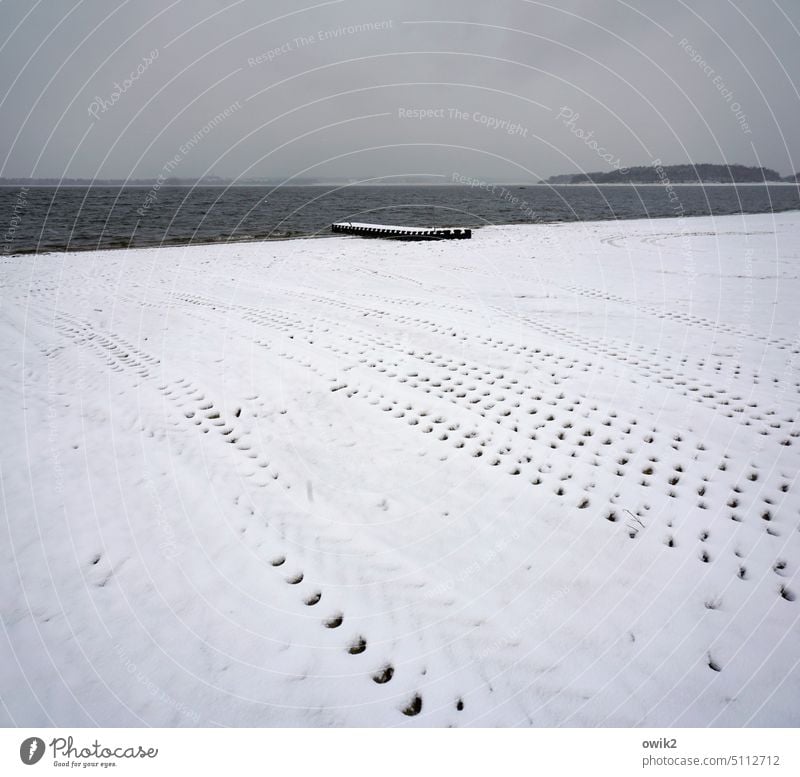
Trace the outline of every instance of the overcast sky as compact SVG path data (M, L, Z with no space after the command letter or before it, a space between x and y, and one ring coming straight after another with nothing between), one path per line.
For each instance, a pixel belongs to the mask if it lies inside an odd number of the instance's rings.
M0 172L2 176L141 178L168 172L172 176L377 178L426 173L447 182L455 175L534 181L553 174L653 163L726 162L769 166L784 174L800 170L800 2L796 0L550 0L343 0L318 3L286 0L0 0Z

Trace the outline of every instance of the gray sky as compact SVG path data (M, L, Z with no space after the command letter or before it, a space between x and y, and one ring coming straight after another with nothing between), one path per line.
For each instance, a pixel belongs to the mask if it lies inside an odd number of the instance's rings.
M531 181L554 174L652 163L721 162L765 165L785 174L800 170L800 4L797 0L552 0L548 3L523 0L345 0L327 3L281 0L84 0L78 2L4 0L0 2L0 155L2 176L91 177L152 177L166 169L173 176L372 177L425 173L451 180L456 175ZM433 113L412 119L419 110Z

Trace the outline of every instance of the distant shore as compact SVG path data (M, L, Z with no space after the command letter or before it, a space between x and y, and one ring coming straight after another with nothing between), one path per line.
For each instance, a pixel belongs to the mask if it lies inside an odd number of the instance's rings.
M427 187L470 188L462 184L438 182L388 182L384 183L338 182L283 183L251 182L234 183L165 183L162 188L290 188L349 187L378 188ZM0 181L0 188L18 188L22 186L36 188L150 188L157 180L147 181L126 182L122 181L88 181L84 183L47 183L32 181L15 183L6 181ZM550 183L546 181L531 182L498 180L488 182L497 185L514 186L577 187L658 187L664 184L656 182L610 182ZM729 187L752 186L800 186L800 182L784 181L756 181L754 182L672 182L672 186L722 186Z

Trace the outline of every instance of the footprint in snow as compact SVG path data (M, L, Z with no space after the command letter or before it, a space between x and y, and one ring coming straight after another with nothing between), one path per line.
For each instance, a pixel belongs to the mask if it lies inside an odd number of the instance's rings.
M419 694L415 694L407 706L402 709L402 713L407 716L416 716L422 711L422 699Z
M359 636L352 642L348 649L348 653L352 655L357 655L362 653L366 650L367 644L365 638Z
M372 676L373 681L378 684L384 684L390 681L394 674L394 667L388 664Z

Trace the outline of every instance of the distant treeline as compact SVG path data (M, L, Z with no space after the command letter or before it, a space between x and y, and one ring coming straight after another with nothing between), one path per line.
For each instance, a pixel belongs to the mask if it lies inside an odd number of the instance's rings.
M702 163L697 165L656 165L640 166L610 171L555 175L539 182L553 185L568 184L619 184L738 183L761 183L800 182L800 172L784 178L774 169L733 164L729 165ZM153 178L123 179L51 178L31 178L17 177L0 178L0 186L22 187L33 186L55 187L82 186L108 187L161 185L166 186L261 186L358 185L358 181L341 178L294 178L290 180L273 178L230 179L214 176L200 178L185 178L171 177L164 180ZM400 178L392 177L392 183L400 185L418 185L430 183L429 179L408 176Z
M752 183L775 182L796 182L800 173L783 178L777 171L769 168L747 166L738 164L728 165L702 163L697 165L683 164L679 165L641 166L606 172L596 172L550 176L546 183L555 184L577 184L594 183L598 184L629 183L642 184L665 183L665 175L670 183Z

